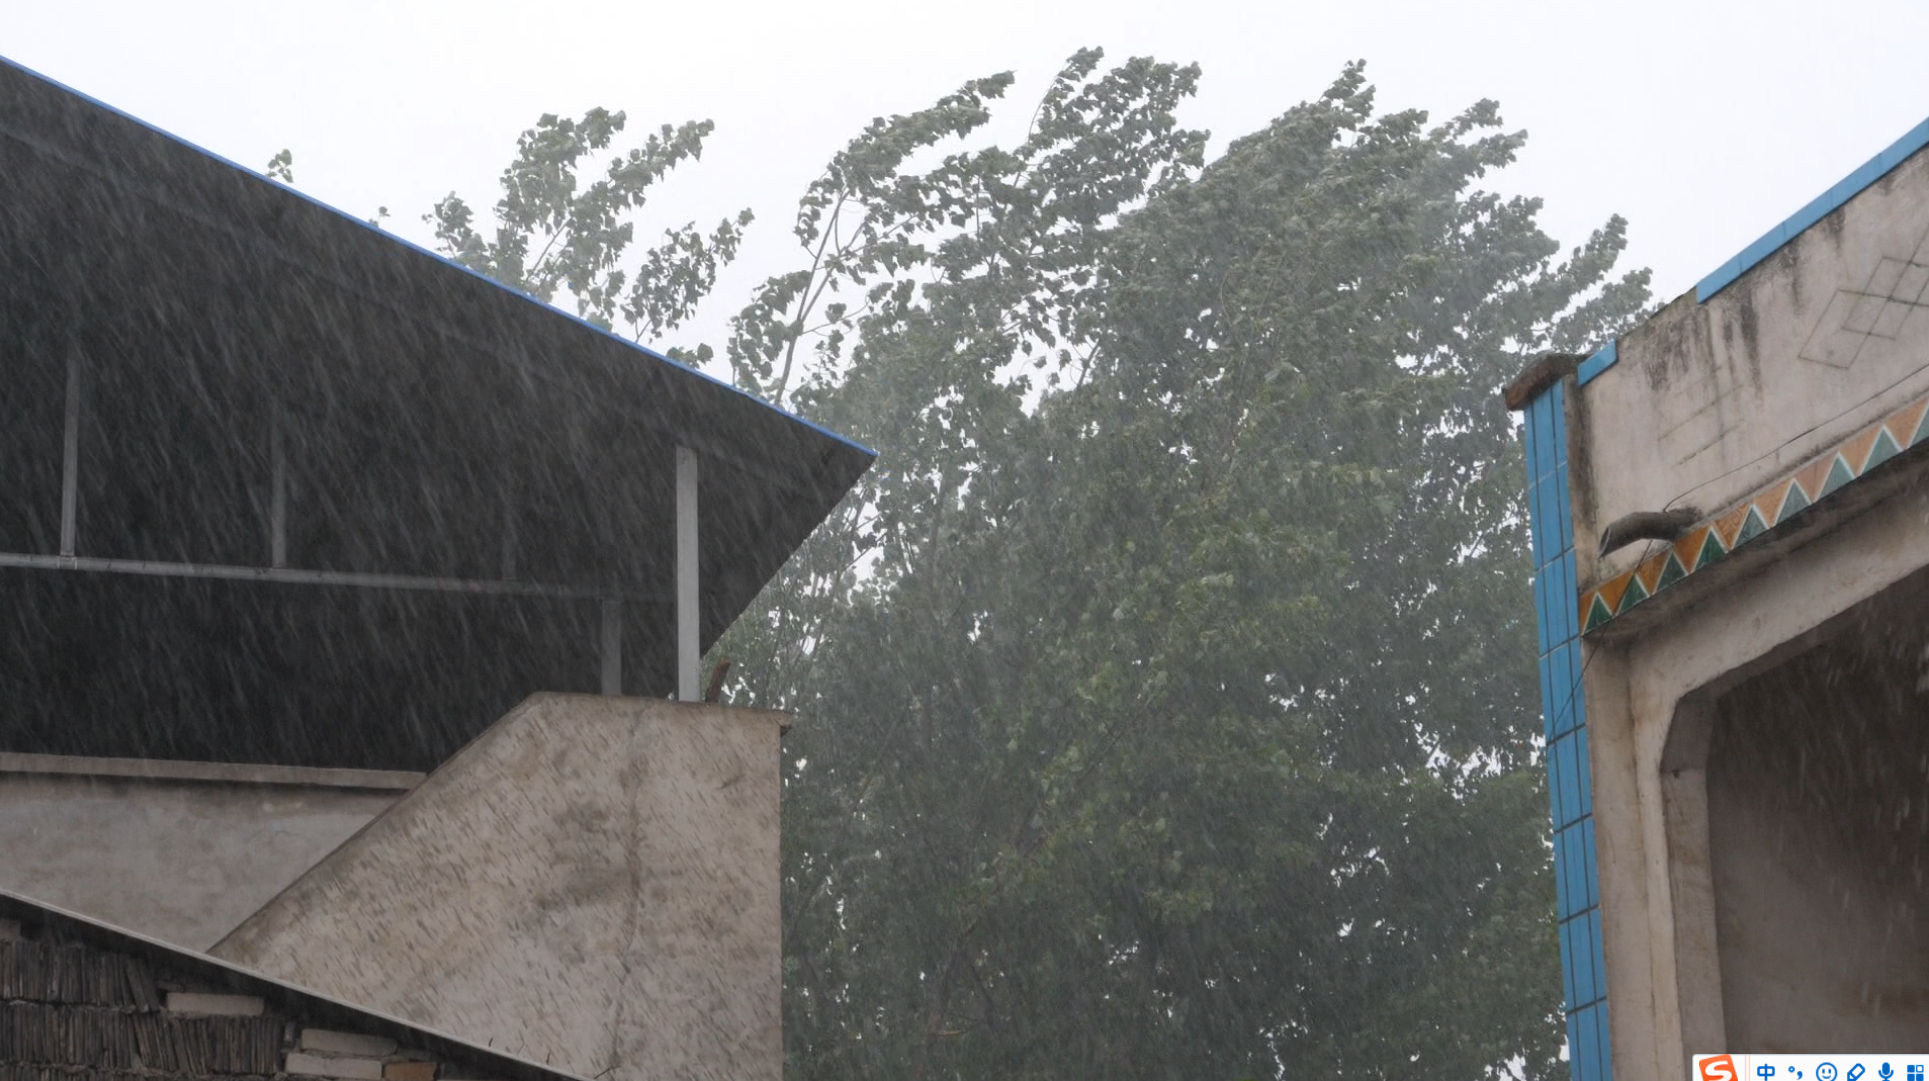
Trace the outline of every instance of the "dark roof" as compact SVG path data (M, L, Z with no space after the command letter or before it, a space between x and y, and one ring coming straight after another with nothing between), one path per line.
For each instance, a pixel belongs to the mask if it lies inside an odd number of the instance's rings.
M601 596L621 596L625 692L664 695L672 688L673 448L701 455L701 640L707 649L869 466L873 452L15 66L0 61L0 600L0 683L29 692L0 705L0 750L429 769L531 690L597 690ZM69 378L80 375L73 558L62 557L64 455ZM271 468L277 427L285 461L285 566L271 568Z
M146 1074L176 1078L281 1074L290 1042L287 1023L386 1039L441 1064L443 1076L489 1077L509 1081L577 1081L575 1076L350 1004L184 949L1 890L0 919L17 920L32 938L0 942L0 1066L54 1067L61 1075L132 1069L136 1053ZM167 1008L169 984L199 993L261 998L265 1013L254 1017L186 1016Z

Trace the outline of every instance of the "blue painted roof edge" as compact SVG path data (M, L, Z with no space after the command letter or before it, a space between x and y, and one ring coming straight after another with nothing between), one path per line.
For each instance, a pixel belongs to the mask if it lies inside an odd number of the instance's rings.
M1697 302L1704 303L1751 268L1889 172L1915 153L1929 145L1929 119L1926 119L1871 159L1700 281L1696 286Z
M738 386L676 360L503 283L323 201L269 177L0 54L0 63L70 94L204 156L280 188L332 214L484 282L508 294L582 326L658 362L680 369L739 395L775 413L871 457L878 457L878 451L756 396Z
M1577 385L1585 385L1608 368L1614 365L1618 359L1618 339L1611 339L1595 353L1579 365L1576 371Z

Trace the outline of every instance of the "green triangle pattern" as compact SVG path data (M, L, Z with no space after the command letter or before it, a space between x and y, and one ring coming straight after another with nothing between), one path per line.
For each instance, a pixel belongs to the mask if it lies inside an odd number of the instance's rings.
M1618 612L1625 612L1638 603L1648 598L1650 595L1637 573L1629 579L1629 583L1622 597Z
M1876 466L1900 453L1902 449L1885 426L1878 434L1863 468L1863 475Z
M1790 481L1772 520L1774 527L1783 524L1800 512L1878 466L1920 444L1929 443L1929 410L1924 411L1905 442L1885 423L1879 427L1860 471L1853 469L1841 453L1836 453L1818 492L1811 496L1799 481ZM1772 527L1760 503L1750 505L1732 544L1724 544L1716 529L1708 529L1692 558L1685 566L1677 553L1670 551L1652 592L1667 588L1691 573L1726 557L1736 547L1770 531ZM1589 599L1582 633L1592 631L1653 595L1638 575L1631 575L1617 605L1611 607L1598 590Z
M1844 458L1838 453L1822 487L1820 494L1817 498L1825 497L1855 479L1855 475L1849 468Z
M1669 553L1655 588L1657 592L1673 584L1686 576L1687 572L1675 554Z
M1591 631L1612 619L1613 615L1602 598L1598 593L1593 598L1585 623L1584 632Z
M1745 519L1737 533L1735 544L1737 546L1767 532L1768 528L1757 507L1751 506ZM1800 490L1798 485L1791 485L1791 499ZM1806 506L1806 499L1801 505Z
M1790 483L1782 505L1776 517L1777 524L1785 521L1800 511L1810 506L1811 502L1798 480Z
M1719 560L1727 554L1727 550L1722 544L1716 530L1711 528L1707 532L1704 542L1695 557L1695 568L1699 569Z

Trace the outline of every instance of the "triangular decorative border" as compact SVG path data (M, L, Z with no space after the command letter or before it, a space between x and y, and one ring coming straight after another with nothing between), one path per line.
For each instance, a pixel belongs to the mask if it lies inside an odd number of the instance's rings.
M1687 530L1675 543L1613 578L1580 591L1578 605L1583 634L1595 630L1660 591L1670 587L1758 537L1783 524L1905 450L1929 441L1929 399L1926 395L1820 453L1796 469Z

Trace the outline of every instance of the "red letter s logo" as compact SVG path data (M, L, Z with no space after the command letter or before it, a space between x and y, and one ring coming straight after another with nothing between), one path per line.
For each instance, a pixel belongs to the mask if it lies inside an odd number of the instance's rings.
M1731 1055L1723 1054L1703 1058L1698 1064L1699 1070L1699 1081L1738 1081Z

